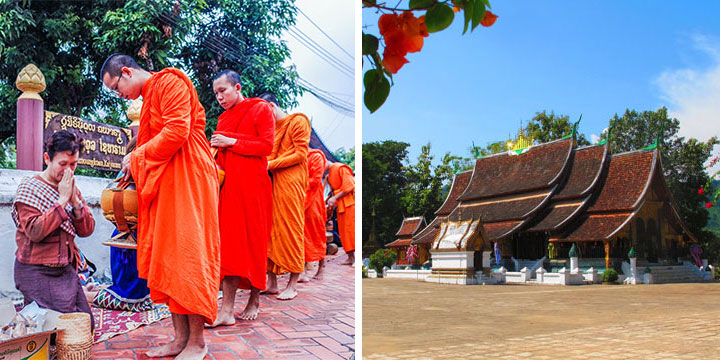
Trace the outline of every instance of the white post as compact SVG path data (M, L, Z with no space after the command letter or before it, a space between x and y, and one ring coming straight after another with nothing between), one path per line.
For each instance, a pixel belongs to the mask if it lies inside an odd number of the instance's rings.
M637 278L638 280L637 265L637 258L630 258L631 276L631 277L627 283L632 284L636 284L638 283Z
M521 277L524 282L526 282L530 281L531 277L531 273L529 269L526 267L525 267L520 271L522 275Z
M565 267L562 268L562 269L558 271L560 283L562 285L566 285L568 284L568 280L567 271Z
M540 267L536 272L536 281L538 284L542 284L544 281L544 275L546 272L546 270L542 267Z
M708 259L702 259L703 268L702 271L706 271L706 270L708 267Z
M483 251L482 256L482 267L485 268L490 268L491 266L491 256L492 252L490 251Z
M597 270L594 269L594 267L591 267L591 268L587 270L588 278L591 283L599 282L598 281Z
M570 259L570 263L571 273L577 273L579 269L578 262L578 257L571 257Z

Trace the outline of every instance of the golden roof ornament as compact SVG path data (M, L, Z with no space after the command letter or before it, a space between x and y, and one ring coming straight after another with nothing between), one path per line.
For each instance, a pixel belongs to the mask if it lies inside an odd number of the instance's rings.
M507 143L508 150L515 151L528 148L533 145L534 139L528 137L524 135L522 125L518 132L518 135L515 140L509 140Z
M44 76L38 67L33 64L29 64L23 68L17 76L15 84L18 89L23 92L18 99L32 99L42 101L44 100L38 94L46 89L46 84Z
M127 117L131 120L130 127L135 126L139 126L139 123L143 101L139 98L132 102L126 112Z

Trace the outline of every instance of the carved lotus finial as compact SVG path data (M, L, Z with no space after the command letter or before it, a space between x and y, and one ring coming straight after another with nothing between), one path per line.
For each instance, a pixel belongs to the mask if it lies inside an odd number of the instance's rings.
M139 98L132 102L126 112L127 117L133 122L129 126L138 126L140 118L143 101Z
M18 75L15 83L17 88L23 92L19 98L20 99L33 99L42 101L43 100L38 94L46 89L46 84L44 76L38 67L33 64L29 64L23 68Z

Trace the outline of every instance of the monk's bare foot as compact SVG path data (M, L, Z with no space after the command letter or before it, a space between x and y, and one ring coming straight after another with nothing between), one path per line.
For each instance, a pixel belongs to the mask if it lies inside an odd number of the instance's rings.
M205 328L213 328L219 326L229 326L234 325L236 321L235 320L234 314L232 312L228 313L230 314L221 312L216 318L215 322L211 324L205 324Z
M300 283L306 283L310 282L311 279L312 278L305 273L302 273L299 278L298 281Z
M201 346L189 344L182 351L175 359L178 360L202 360L208 352L208 349L206 345Z
M296 289L289 287L277 296L278 301L279 300L290 300L296 297L298 293L297 293Z
M257 302L249 301L244 310L240 315L239 318L242 320L256 320L259 312L259 301Z
M347 260L341 263L341 265L351 265L355 262L350 259L347 259Z
M181 353L185 347L186 343L175 340L167 344L161 346L155 349L151 350L146 353L146 356L151 357L162 357L173 356L177 355Z
M325 266L321 267L320 267L318 271L313 278L313 279L317 280L321 280L323 279L324 267Z
M259 293L264 295L266 294L271 295L280 293L277 287L273 287L275 288L270 288L262 291Z

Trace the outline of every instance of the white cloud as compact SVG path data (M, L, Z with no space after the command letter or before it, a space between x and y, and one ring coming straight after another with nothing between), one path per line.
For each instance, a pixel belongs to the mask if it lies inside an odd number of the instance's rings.
M662 93L662 99L668 102L669 115L680 120L680 126L679 135L687 137L693 137L703 141L713 136L720 136L720 41L715 40L701 35L697 35L692 38L694 48L710 57L712 61L711 65L704 68L688 68L668 70L660 74L656 80L656 84Z

